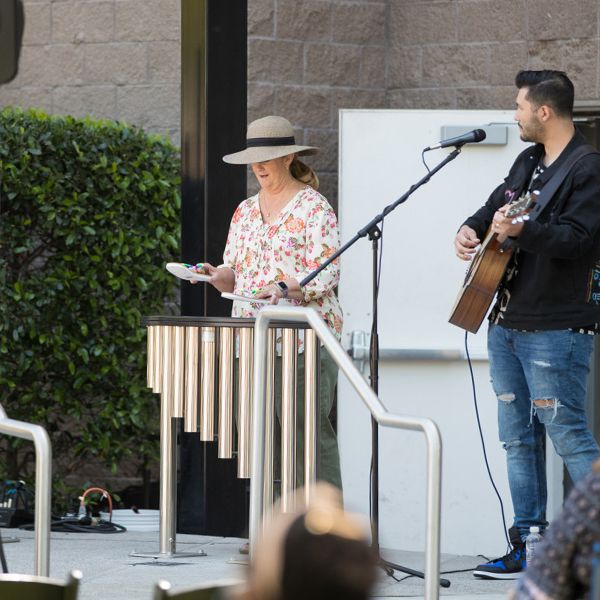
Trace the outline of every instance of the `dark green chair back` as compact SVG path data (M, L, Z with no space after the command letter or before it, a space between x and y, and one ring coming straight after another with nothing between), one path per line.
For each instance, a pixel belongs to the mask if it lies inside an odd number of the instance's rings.
M3 600L76 600L80 581L82 576L80 571L73 571L66 582L53 578L18 574L0 574L0 598Z
M230 581L214 583L208 583L200 586L184 588L180 590L172 590L169 582L162 580L155 585L153 600L226 600L227 592L240 583L239 581Z

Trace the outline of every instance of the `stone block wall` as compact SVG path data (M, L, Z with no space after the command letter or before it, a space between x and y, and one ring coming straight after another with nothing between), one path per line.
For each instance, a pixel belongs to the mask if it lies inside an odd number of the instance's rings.
M155 132L168 135L178 144L180 125L180 9L179 0L24 0L26 23L18 76L9 84L0 86L0 106L14 105L41 108L50 113L124 120Z
M510 108L514 106L514 77L517 71L524 68L534 69L551 68L565 70L574 81L578 100L595 100L599 99L598 62L599 41L598 22L600 2L596 0L579 0L575 2L550 0L389 0L388 35L388 106L407 108L434 108L477 109Z
M338 109L343 108L513 108L514 100L513 76L521 68L557 68L566 70L574 80L578 99L592 104L599 103L600 0L367 0L248 0L248 120L271 114L282 114L292 120L300 143L320 146L324 152L310 160L321 178L323 193L336 205L337 183ZM19 75L11 84L0 86L0 105L38 106L52 113L122 119L169 136L178 144L180 127L180 0L25 0L26 28Z
M308 161L315 169L321 181L321 190L335 205L337 194L337 175L338 109L343 108L386 108L386 2L373 0L249 0L249 17L248 120L271 114L286 116L296 128L296 138L301 144L321 146L323 152Z
M287 115L298 129L298 137L305 143L319 145L325 150L311 162L323 180L323 192L335 205L337 200L338 108L510 109L515 106L514 75L521 68L553 68L565 70L574 79L577 100L600 105L599 58L599 30L600 0L453 0L249 0L249 119L272 113Z

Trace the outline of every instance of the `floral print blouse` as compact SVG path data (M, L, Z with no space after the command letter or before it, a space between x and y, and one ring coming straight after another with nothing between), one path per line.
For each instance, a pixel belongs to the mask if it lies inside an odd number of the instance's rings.
M326 199L309 185L296 194L282 210L274 223L265 223L260 212L258 194L247 199L238 206L232 218L222 264L235 272L234 294L247 295L274 282L291 277L299 281L308 275L339 248L339 235L336 215ZM303 288L304 300L288 300L291 305L312 307L319 313L339 340L342 328L342 310L334 291L339 279L339 263L337 259ZM232 317L253 318L263 305L244 301L233 301Z

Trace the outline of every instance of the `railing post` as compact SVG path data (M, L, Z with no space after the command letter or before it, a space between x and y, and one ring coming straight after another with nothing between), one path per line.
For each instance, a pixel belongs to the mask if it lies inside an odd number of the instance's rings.
M254 368L252 402L252 414L251 418L252 428L251 459L250 512L249 532L250 552L252 553L258 540L262 518L264 494L265 456L265 441L264 432L265 428L266 406L267 355L268 343L267 337L269 318L262 316L262 310L256 318L254 344Z
M48 577L49 573L49 546L51 503L52 453L50 441L46 430L41 426L22 422L7 418L5 411L0 404L0 433L33 441L35 447L36 459L35 494L35 515L34 519L35 539L35 546L34 567L35 575Z
M250 502L250 549L252 553L260 533L263 507L264 474L264 454L265 450L264 427L266 405L267 331L269 323L272 319L302 322L308 322L333 359L352 385L379 425L422 432L425 436L427 448L427 516L426 549L425 598L436 600L439 596L440 556L441 476L441 436L435 423L431 419L393 415L387 411L318 313L310 308L270 306L260 310L255 322L254 377L252 412L252 472Z

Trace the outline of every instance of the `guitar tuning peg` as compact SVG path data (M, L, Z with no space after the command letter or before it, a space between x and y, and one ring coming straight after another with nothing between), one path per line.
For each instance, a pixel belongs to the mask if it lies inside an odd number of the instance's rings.
M522 221L526 221L530 220L530 218L528 214L522 217Z

